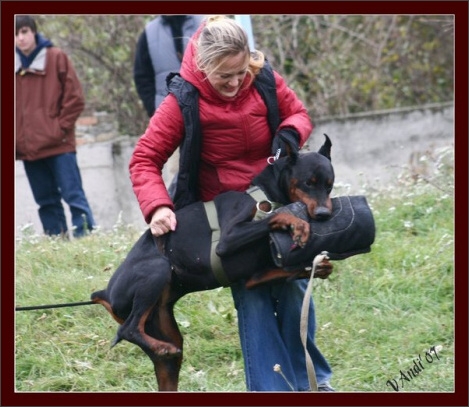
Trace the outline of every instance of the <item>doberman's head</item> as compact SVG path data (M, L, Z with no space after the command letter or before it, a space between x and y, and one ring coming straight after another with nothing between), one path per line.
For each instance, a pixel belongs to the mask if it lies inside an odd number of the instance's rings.
M312 152L299 155L297 162L290 167L289 182L288 188L290 201L295 202L299 201L304 203L307 207L308 213L311 218L318 220L324 220L330 218L332 211L332 204L330 196L333 187L335 175L331 161L331 148L332 144L328 136L325 135L326 140L318 152Z
M332 144L328 136L324 133L325 141L318 152L300 153L297 160L292 160L288 157L281 158L272 165L268 166L253 182L253 184L259 186L267 195L271 200L285 204L301 201L307 206L308 214L312 219L321 220L326 220L331 216L332 210L332 204L330 196L334 182L334 172L331 160L331 148Z

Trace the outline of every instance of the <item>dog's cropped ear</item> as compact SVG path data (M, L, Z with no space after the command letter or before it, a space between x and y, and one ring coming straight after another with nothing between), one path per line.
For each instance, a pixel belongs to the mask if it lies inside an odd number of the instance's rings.
M296 151L288 145L287 145L286 149L287 153L287 160L290 165L295 165L298 159L298 151Z
M324 134L324 135L326 139L324 143L320 148L318 152L320 154L331 160L331 150L332 144L327 134Z
M292 164L295 164L298 157L299 151L299 146L300 136L296 130L292 128L283 128L278 131L273 139L272 144L272 153L276 158L288 156Z

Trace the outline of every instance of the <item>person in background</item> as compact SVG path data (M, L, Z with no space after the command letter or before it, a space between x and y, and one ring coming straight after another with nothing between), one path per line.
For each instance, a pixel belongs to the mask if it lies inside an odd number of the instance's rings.
M62 199L69 205L74 237L81 237L95 229L95 223L91 209L84 192L76 155L75 123L86 105L80 82L70 60L66 54L37 32L36 20L28 15L17 15L15 22L16 51L15 56L16 90L16 159L23 161L25 170L35 201L39 206L38 212L45 234L68 236L68 229Z
M189 40L195 32L203 20L203 15L162 15L147 23L137 42L133 74L135 86L149 117L153 115L156 109L167 94L166 78L170 72L179 72L183 55Z
M183 55L189 40L203 21L204 15L161 15L147 23L137 42L133 73L135 85L139 96L150 118L167 94L166 77L173 72L179 72ZM178 170L179 151L177 150L169 159L164 171L164 178L168 183L173 180L170 188L173 192L175 188L175 175Z
M265 168L269 156L279 149L284 156L288 145L295 154L309 137L313 127L305 107L279 74L274 71L274 75L281 122L274 137L269 129L266 105L252 82L264 67L264 55L258 51L251 53L246 33L235 21L224 16L213 16L203 22L186 49L180 71L181 77L197 89L199 114L202 137L199 170L196 178L197 200L209 201L224 191L247 191L253 178ZM249 290L245 288L244 281L233 284L231 289L238 315L239 332L243 355L247 388L251 391L310 391L303 346L300 337L300 317L302 303L308 280L303 279L271 283ZM178 101L184 98L182 85L179 91L166 96L152 117L145 132L137 142L129 164L130 178L143 215L155 237L177 230L175 206L162 179L162 170L168 158L183 142L186 128ZM335 391L329 384L332 373L329 365L314 343L315 323L314 307L311 299L309 311L307 347L313 360L319 391ZM176 197L186 192L190 199L191 192L181 190L185 184L178 181ZM288 381L273 369L278 364ZM190 178L188 173L179 173L180 180ZM180 157L184 161L192 157Z

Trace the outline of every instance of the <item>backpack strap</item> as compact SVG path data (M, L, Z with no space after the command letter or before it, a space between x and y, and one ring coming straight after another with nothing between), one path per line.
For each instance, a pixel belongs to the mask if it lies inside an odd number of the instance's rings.
M184 119L185 133L183 140L180 146L180 157L176 188L173 199L175 209L179 209L198 200L198 178L202 139L201 134L198 99L199 95L198 91L192 84L185 80L177 73L170 73L167 78L168 91L173 94L177 99Z
M276 88L276 84L273 70L267 59L266 59L263 67L254 80L254 85L262 98L267 107L268 117L268 123L273 138L280 124L280 118Z

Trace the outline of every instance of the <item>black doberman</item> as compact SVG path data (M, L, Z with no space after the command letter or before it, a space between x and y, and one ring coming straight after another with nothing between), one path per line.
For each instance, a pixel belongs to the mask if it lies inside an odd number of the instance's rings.
M191 292L212 289L222 285L214 274L211 264L212 231L203 202L199 202L175 211L178 223L175 231L158 238L153 237L149 229L142 235L112 276L106 289L91 294L92 301L103 305L120 325L113 345L124 339L139 346L153 361L159 391L177 391L179 374L182 361L183 340L173 313L173 308L178 299ZM301 247L307 242L310 235L310 223L291 214L271 211L274 202L284 205L300 201L306 205L309 216L313 219L327 219L331 214L332 205L330 195L334 181L334 173L330 157L331 143L326 134L326 139L319 151L301 154L294 161L289 157L282 157L266 167L253 181L253 185L263 191L267 199L256 201L250 194L243 192L227 192L219 195L213 201L217 210L220 234L216 251L229 284L242 279L248 280L247 287L275 279L309 277L307 270L298 270L297 274L276 267L270 252L268 235L274 230L285 229L290 231L294 242ZM332 266L326 259L318 268L318 275L323 278L331 274ZM259 210L267 215L258 221L255 217ZM256 283L249 283L249 277L257 274ZM263 278L258 277L264 271Z

